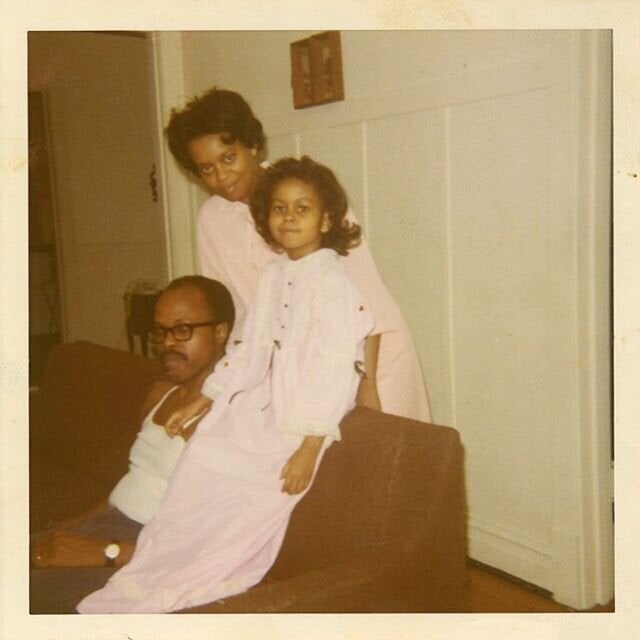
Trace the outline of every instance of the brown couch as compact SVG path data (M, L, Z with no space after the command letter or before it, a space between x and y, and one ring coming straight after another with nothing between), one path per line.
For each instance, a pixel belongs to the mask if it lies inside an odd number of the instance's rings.
M468 612L463 454L456 430L356 408L342 422L343 441L333 444L326 454L311 490L294 511L280 554L265 580L247 592L188 612ZM30 502L31 530L37 532L85 509L105 497L127 468L127 454L139 427L139 408L151 382L162 374L157 362L132 354L82 342L55 346L50 356L41 390L33 395L30 431Z

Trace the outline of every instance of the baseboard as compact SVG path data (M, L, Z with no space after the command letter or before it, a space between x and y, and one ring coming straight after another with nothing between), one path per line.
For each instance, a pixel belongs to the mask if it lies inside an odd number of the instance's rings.
M548 591L552 591L553 584L552 573L552 553L551 546L543 541L532 538L526 534L485 522L476 518L470 517L468 522L469 526L469 554L470 558L505 572L524 581Z

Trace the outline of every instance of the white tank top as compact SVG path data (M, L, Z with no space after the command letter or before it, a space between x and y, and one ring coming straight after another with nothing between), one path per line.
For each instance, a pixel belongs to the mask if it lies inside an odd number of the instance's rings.
M116 485L109 497L109 502L128 517L144 525L153 517L165 492L170 478L186 443L184 439L178 436L171 438L166 434L164 427L153 422L153 415L169 395L177 387L172 387L151 410L143 420L142 427L129 453L129 471Z

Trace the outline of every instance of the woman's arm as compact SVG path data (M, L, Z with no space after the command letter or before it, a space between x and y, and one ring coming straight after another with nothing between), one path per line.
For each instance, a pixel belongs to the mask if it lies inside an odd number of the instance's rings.
M350 250L348 256L342 258L343 263L355 283L366 299L374 317L374 323L373 334L384 334L385 332L397 330L399 321L401 322L402 316L399 307L384 283L377 267L365 236L363 235L360 244ZM351 221L357 223L357 219L350 208L346 217Z
M381 404L377 387L377 369L381 335L375 334L366 337L364 350L365 366L365 372L360 381L356 398L356 404L360 406L364 406L381 412Z

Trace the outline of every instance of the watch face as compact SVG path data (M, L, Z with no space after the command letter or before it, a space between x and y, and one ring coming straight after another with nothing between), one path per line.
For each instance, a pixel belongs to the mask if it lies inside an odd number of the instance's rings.
M105 547L104 552L105 556L109 559L113 559L117 558L120 553L120 546L116 543L111 543Z

